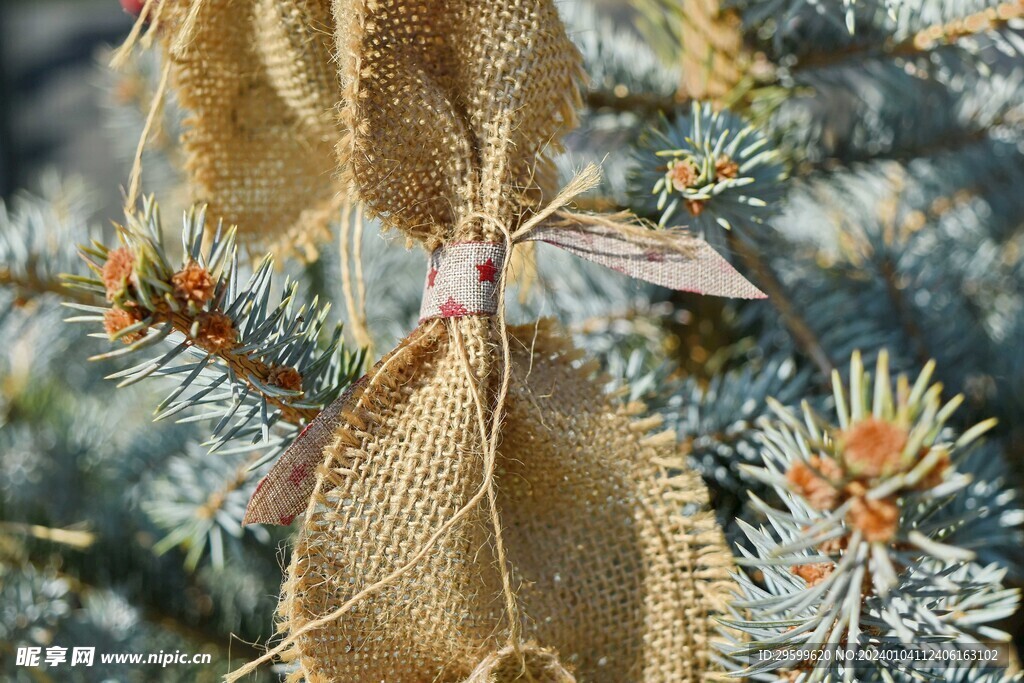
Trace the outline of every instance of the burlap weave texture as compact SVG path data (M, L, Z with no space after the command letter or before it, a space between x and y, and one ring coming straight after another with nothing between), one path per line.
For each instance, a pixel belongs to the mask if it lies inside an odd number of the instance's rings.
M493 318L465 317L426 322L356 393L324 458L309 514L298 537L281 606L286 631L297 636L296 653L310 681L397 683L518 680L671 683L700 679L710 666L708 639L714 613L721 608L730 560L697 476L663 471L676 453L672 435L649 436L653 421L635 423L612 406L586 372L571 366L577 354L547 325L525 328L512 336L510 367L503 368L499 330ZM483 3L472 0L334 0L342 89L340 157L345 176L371 211L431 251L452 243L505 241L556 189L548 155L574 120L580 59L549 0ZM500 423L499 450L490 464L488 429ZM481 499L492 466L497 501ZM497 392L505 369L513 377L503 405ZM491 516L497 514L505 558Z
M333 60L334 37L330 0L202 0L201 4L182 0L160 0L166 58L170 60L172 78L180 103L187 113L183 142L187 175L193 201L208 205L210 217L238 227L243 237L277 245L286 240L293 245L323 234L342 198L342 186L337 176L336 145L342 134L335 109L340 99L339 75ZM195 21L180 50L171 49L194 5L197 9Z
M729 585L730 554L708 508L704 486L684 465L672 434L657 433L658 419L637 419L639 407L620 407L603 394L593 371L552 324L541 322L507 332L500 308L496 315L428 319L346 396L338 410L333 441L325 448L284 585L279 612L291 657L308 683L571 683L677 683L700 680L711 667L709 639ZM571 230L572 224L533 225L558 190L550 154L558 150L559 136L574 124L581 62L550 0L215 0L169 0L168 21L181 26L189 8L198 8L196 28L173 65L181 101L192 113L186 145L198 198L208 200L215 215L262 233L323 221L343 189L352 188L368 210L430 252L455 243L501 243L510 251L517 229ZM698 279L713 276L732 292L734 279L709 259L689 265ZM674 260L691 254L686 249L652 267L672 285ZM281 500L275 516L289 520L295 500ZM506 258L493 283L500 297ZM628 258L647 259L642 243Z
M552 193L556 177L547 155L559 149L558 136L574 124L579 95L576 80L581 77L579 54L566 35L552 3L524 0L486 3L470 0L335 0L335 12L339 19L338 53L346 89L342 120L350 134L342 148L349 175L364 201L390 225L423 242L429 252L449 241L498 241L503 228L514 229L525 206L536 206L543 192Z
M636 408L615 408L591 379L592 367L574 367L579 357L550 323L543 322L513 330L514 370L498 463L498 500L525 643L538 643L551 654L541 658L539 646L524 646L537 680L571 680L549 672L571 671L576 680L615 683L697 681L710 669L708 640L728 588L729 557L697 476L680 468L673 435L649 433L658 420L632 420ZM353 401L321 470L324 477L314 493L314 507L295 548L281 614L293 632L402 565L469 499L482 477L480 433L473 425L471 387L447 324L491 325L481 318L437 322L416 332L398 361ZM481 505L447 534L420 564L337 621L302 636L296 647L310 681L488 681L471 677L484 661L498 667L506 626L486 509ZM469 355L481 359L488 355L467 338ZM499 682L520 680L519 674L492 678ZM683 516L684 507L699 511Z

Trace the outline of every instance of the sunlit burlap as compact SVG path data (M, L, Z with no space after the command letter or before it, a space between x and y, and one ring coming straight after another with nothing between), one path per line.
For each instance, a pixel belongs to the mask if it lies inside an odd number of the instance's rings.
M475 288L487 279L487 305L460 315L426 320L315 425L284 459L284 481L273 475L249 512L260 521L288 523L313 487L278 606L284 640L270 652L300 664L292 679L313 683L670 683L699 680L711 669L709 638L729 586L730 558L698 477L686 469L671 433L657 433L658 419L638 419L640 408L616 405L554 324L543 322L509 330L490 299L505 287L507 253L517 238L546 240L595 260L673 286L728 294L759 295L723 261L681 241L608 219L565 213L549 156L575 119L581 62L549 0L161 0L162 30L180 103L189 111L185 144L195 199L209 203L211 213L255 236L297 238L323 226L350 186L369 211L430 251L457 243L505 243L500 255L459 270ZM311 485L306 445L333 433L333 440L312 450L321 462ZM237 681L259 664L255 661L227 677Z
M341 119L350 133L343 150L351 177L365 202L394 226L423 241L429 251L448 240L501 237L495 226L514 227L524 206L538 201L538 189L553 190L554 171L545 154L556 149L558 136L574 123L581 63L551 2L531 0L489 2L410 0L335 0L335 11L339 18L338 50L347 96ZM456 228L476 215L486 216L489 223L481 228L479 219L458 238Z
M269 243L283 239L306 240L322 232L341 200L335 150L340 134L335 109L341 96L338 74L333 58L334 34L330 0L202 0L198 3L181 0L161 0L165 6L160 10L166 57L172 61L172 82L182 107L187 111L183 143L191 192L196 203L208 203L211 217L237 225L242 235ZM185 36L181 34L191 7L198 11Z
M256 0L255 17L255 47L262 60L269 82L279 97L298 117L307 135L314 135L324 142L337 143L339 136L337 109L341 94L339 76L333 57L335 41L331 0Z
M497 499L526 655L536 681L580 680L615 683L698 680L709 668L708 645L712 614L722 606L730 561L697 475L679 469L674 436L670 433L650 434L658 420L632 420L630 409L614 407L591 379L592 368L573 366L578 357L550 323L513 329L513 373L497 464ZM327 449L312 510L297 541L281 611L291 632L332 610L407 563L480 487L484 471L481 438L473 408L473 383L493 384L484 318L436 321L418 330L392 365L379 371L344 413L335 444ZM511 681L506 623L486 504L481 504L448 531L412 570L357 604L342 617L301 637L296 645L310 681ZM475 378L465 373L460 343L471 360ZM449 325L462 326L462 342L453 340ZM488 679L488 666L505 673Z
M634 421L631 410L612 404L556 328L545 322L512 330L504 347L497 318L472 316L425 321L345 402L333 444L325 449L309 509L298 536L279 608L284 630L294 646L291 653L310 682L360 683L672 682L697 680L710 669L709 633L726 592L730 559L699 478L684 468L671 433L652 434L658 420ZM430 250L452 242L502 241L551 196L553 176L545 154L573 119L579 61L550 0L481 3L475 0L336 0L334 5L342 90L340 159L368 209ZM509 371L507 396L500 390Z

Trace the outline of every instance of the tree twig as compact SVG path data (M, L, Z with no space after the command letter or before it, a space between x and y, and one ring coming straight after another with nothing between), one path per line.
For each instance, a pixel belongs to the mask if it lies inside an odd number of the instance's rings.
M808 356L823 375L827 378L836 366L823 347L817 335L799 313L795 304L788 296L783 285L769 265L756 250L742 240L730 234L730 243L732 247L754 274L758 285L765 291L770 301L778 311L785 325L802 351Z
M616 111L633 113L643 116L651 116L660 113L668 113L680 107L682 102L671 96L663 96L651 93L639 92L635 93L629 92L619 95L613 92L605 90L590 90L585 93L584 98L586 106L591 109L611 109Z
M238 353L231 349L216 349L208 347L199 340L192 338L191 331L196 319L182 312L153 312L154 323L170 321L176 331L184 335L190 344L221 360L240 378L268 402L280 410L281 420L298 426L316 417L320 411L316 409L294 407L282 399L265 394L249 380L250 375L256 377L260 382L268 383L273 368L245 353Z
M880 47L874 43L864 43L820 53L813 53L802 58L792 67L793 71L828 67L852 59L871 56L908 57L926 53L942 43L948 44L979 33L1000 29L1008 25L1010 21L1024 16L1024 3L1020 0L1011 0L993 8L989 8L949 22L924 29L900 41L893 41Z
M6 267L0 266L0 287L11 287L21 294L21 298L25 300L48 294L54 294L66 299L83 304L95 304L95 299L88 294L70 289L61 282L52 280L45 280L38 277L30 269L28 277L16 276Z

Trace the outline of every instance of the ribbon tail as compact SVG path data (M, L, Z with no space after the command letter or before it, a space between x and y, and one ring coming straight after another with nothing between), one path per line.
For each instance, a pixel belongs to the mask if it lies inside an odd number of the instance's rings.
M248 504L242 524L290 525L297 516L306 512L317 482L317 470L324 461L324 449L333 443L343 412L354 407L364 389L372 384L374 378L392 359L420 337L424 329L422 325L404 339L394 350L379 361L370 372L349 385L339 397L325 408L304 428L257 486Z
M289 525L300 514L305 512L316 483L316 470L324 458L323 451L333 440L339 416L351 399L354 392L366 382L366 375L345 390L342 395L324 409L305 427L258 485L249 501L242 525L256 524Z
M654 231L595 217L560 212L557 221L534 228L522 241L541 241L561 248L579 257L599 264L632 277L675 290L693 292L705 295L747 299L763 299L767 296L743 276L702 238L676 231Z

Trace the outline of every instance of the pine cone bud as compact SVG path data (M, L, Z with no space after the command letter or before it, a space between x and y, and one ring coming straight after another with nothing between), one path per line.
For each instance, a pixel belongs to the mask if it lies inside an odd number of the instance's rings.
M184 302L191 302L201 306L211 300L214 294L216 284L212 276L205 268L194 262L189 262L184 269L175 273L170 280L174 290L174 296Z
M197 341L204 349L214 352L219 352L231 349L237 344L237 332L234 327L233 322L228 316L220 312L202 313L198 318L199 326Z
M137 318L127 311L119 308L113 308L104 312L104 329L112 342L120 331L138 322ZM126 344L130 344L143 338L142 332L134 332L120 336L120 340Z
M107 301L113 301L125 294L133 271L135 259L133 252L127 247L121 247L109 252L107 259L103 266L101 275L106 291Z
M284 389L292 391L302 391L302 376L294 367L288 366L281 366L272 369L268 377L269 383Z

